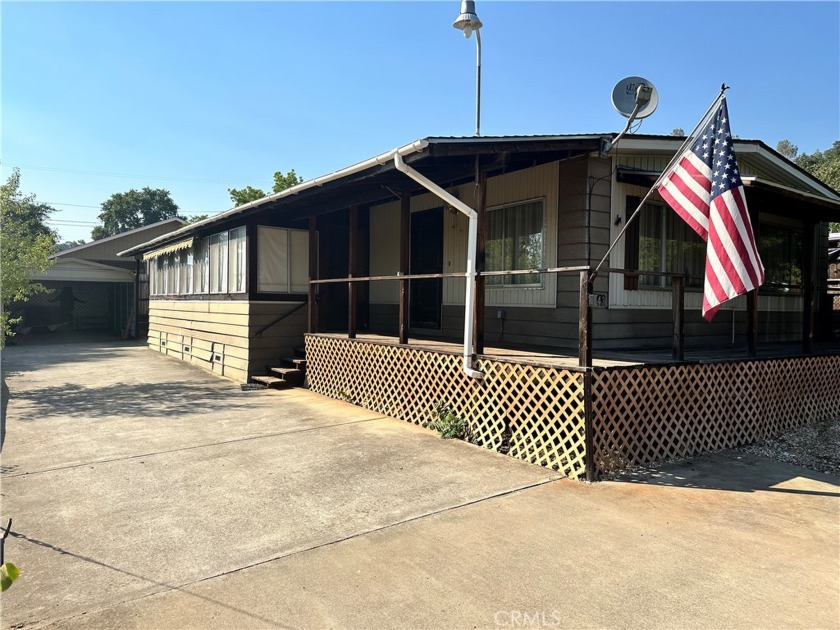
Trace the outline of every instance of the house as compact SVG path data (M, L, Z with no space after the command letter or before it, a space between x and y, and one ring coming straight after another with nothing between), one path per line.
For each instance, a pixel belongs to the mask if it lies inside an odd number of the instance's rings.
M815 387L812 414L840 413L840 400L826 400L819 385L826 378L840 379L840 352L832 343L831 305L826 274L828 255L827 222L840 219L840 195L758 140L736 140L735 148L768 280L758 292L729 302L710 325L699 317L705 247L655 195L618 241L592 283L588 280L661 170L680 147L681 138L631 135L606 155L602 149L614 134L508 137L426 138L124 250L121 255L152 261L149 347L241 381L260 374L304 344L310 388L412 421L428 420L436 403L445 402L472 422L474 441L579 476L634 463L726 445L793 422L794 398L771 426L750 416L787 395L764 375L772 361L795 361L789 369ZM693 399L662 400L662 392L688 388ZM720 386L731 393L708 401L708 390ZM748 412L732 406L734 397L750 401ZM732 412L745 426L732 430Z
M45 272L34 274L31 279L44 285L50 292L33 295L23 306L23 320L17 332L27 332L44 327L49 329L66 328L108 330L116 334L123 334L127 331L133 336L145 335L148 324L148 283L145 265L138 265L132 260L118 257L117 252L164 235L185 225L185 220L175 217L58 252L51 256L52 264Z

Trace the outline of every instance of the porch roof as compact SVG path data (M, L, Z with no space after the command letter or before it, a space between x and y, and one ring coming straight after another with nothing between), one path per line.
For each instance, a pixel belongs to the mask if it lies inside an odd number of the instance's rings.
M449 186L469 180L474 176L477 156L481 168L491 173L517 170L538 164L585 154L600 149L602 140L610 138L613 134L585 134L580 135L494 136L470 137L428 137L328 175L309 180L285 190L223 212L119 253L120 257L138 255L182 237L210 233L213 229L259 211L274 210L282 212L282 217L292 220L305 217L312 213L330 212L350 205L378 203L394 197L394 190L417 191L419 186L397 170L391 156L395 150L400 152L406 162L440 185Z
M615 138L615 133L587 134L457 137L427 137L327 175L309 180L285 190L228 210L121 252L118 256L137 256L186 237L206 235L258 212L275 211L289 222L355 205L369 205L393 199L396 191L416 192L421 188L395 168L393 157L398 152L405 162L439 185L449 187L469 181L474 177L477 165L490 176L602 150L604 142ZM819 220L837 220L840 209L840 196L835 192L760 141L738 139L739 151L745 150L762 154L777 167L795 173L818 194L809 195L807 202L822 201L819 207L827 211L815 217ZM683 139L674 136L639 135L623 140L622 150L633 149L674 153Z

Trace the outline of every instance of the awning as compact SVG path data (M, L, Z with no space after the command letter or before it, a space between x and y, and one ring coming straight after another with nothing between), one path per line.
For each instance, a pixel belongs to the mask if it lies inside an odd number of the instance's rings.
M192 237L187 239L180 241L158 249L150 251L144 254L142 258L145 261L167 254L184 249L192 247L195 239Z

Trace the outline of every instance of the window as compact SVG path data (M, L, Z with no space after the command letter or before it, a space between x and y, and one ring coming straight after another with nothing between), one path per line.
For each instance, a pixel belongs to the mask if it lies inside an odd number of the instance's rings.
M802 282L802 264L803 258L802 245L803 233L801 228L789 227L766 223L760 223L757 238L759 254L765 267L765 284L762 289L779 292L800 291Z
M257 287L259 292L289 293L306 293L308 289L308 231L259 226L257 232L258 254L258 274Z
M243 293L246 289L246 234L245 227L241 227L229 232L229 268L228 277L229 291L232 293Z
M689 275L686 287L702 287L705 268L705 258L706 244L677 214L666 205L658 203L647 203L642 209L636 222L635 229L628 228L626 240L625 268L643 271L654 271ZM640 275L637 287L634 278L626 279L633 282L633 287L626 282L626 288L665 288L672 285L671 278L664 276ZM637 206L639 199L635 197L628 197L626 216L630 216Z
M540 268L544 266L544 218L543 199L488 209L488 227L486 239L486 270L491 271L502 271ZM487 286L532 286L540 284L540 275L535 273L506 276L491 276L486 279Z
M192 294L194 291L194 258L193 249L191 248L181 253L181 268L182 278L181 289L183 294Z
M168 256L170 269L170 290L172 294L177 294L181 293L181 281L180 258L180 253L177 252Z
M230 230L195 240L192 247L171 253L157 256L151 264L152 272L150 280L152 295L189 295L205 293L246 293L247 277L247 243L245 227Z
M196 293L207 293L209 290L209 238L206 237L195 243L195 257L194 270L195 276L194 287Z
M228 267L228 232L223 232L210 236L210 293L227 293Z

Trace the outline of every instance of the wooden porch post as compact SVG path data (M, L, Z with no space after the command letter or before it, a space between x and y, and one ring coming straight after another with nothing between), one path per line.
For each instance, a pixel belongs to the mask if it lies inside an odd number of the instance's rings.
M590 275L590 271L580 271L579 319L579 366L584 367L592 367L592 349L591 345L592 335L592 311L589 304L589 298L591 286Z
M474 335L473 354L479 355L484 353L485 311L485 278L482 274L486 268L486 225L487 221L486 204L486 197L487 177L486 172L480 172L478 186L478 205L477 209L478 221L476 248L476 269L478 273L475 283L475 290L474 301L475 305L474 314Z
M759 315L758 302L758 294L757 290L751 290L746 295L746 312L747 344L747 353L749 357L755 357L757 354L757 343Z
M672 358L677 361L684 361L684 301L684 276L676 275L672 277L673 295L673 337Z
M815 222L807 219L804 223L803 242L803 258L802 273L803 295L802 330L802 353L811 354L813 349L815 314L815 293L814 281L816 276L815 269L815 249L814 245L815 235Z
M351 278L357 275L358 263L358 205L352 205L349 210L349 246L348 275ZM357 320L357 282L348 282L348 338L352 339L356 338Z
M589 304L589 297L592 287L589 270L580 272L579 321L579 366L586 368L592 368L592 310ZM584 413L585 449L584 456L586 481L593 482L597 480L597 475L595 463L593 415L592 402L592 387L593 373L591 369L587 369L583 375L584 401Z
M310 281L318 279L318 244L317 219L315 215L310 215L309 220L309 277ZM316 285L310 283L308 293L308 333L314 333L318 332L319 322L319 317L316 290Z
M400 212L400 250L399 273L404 275L409 273L409 253L410 241L409 237L410 223L410 194L408 190L403 190L401 199ZM399 293L400 297L399 308L399 343L408 344L409 316L409 281L401 278Z

